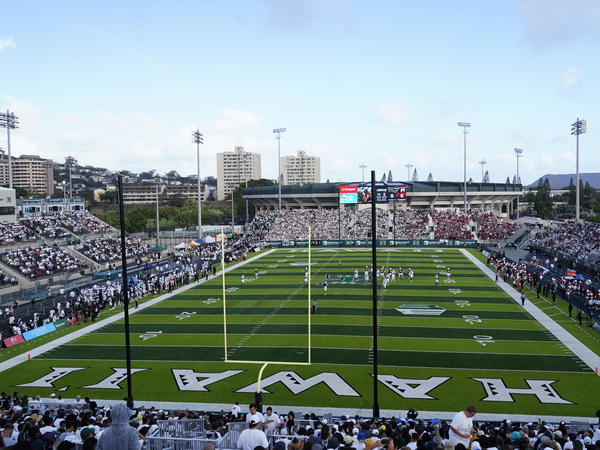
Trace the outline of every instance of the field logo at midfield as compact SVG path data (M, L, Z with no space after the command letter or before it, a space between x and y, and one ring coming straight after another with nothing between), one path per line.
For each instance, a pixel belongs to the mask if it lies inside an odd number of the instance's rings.
M400 396L404 398L417 399L437 399L427 394L431 391L450 379L450 377L431 377L428 379L407 379L399 378L393 375L378 375L377 378L380 382Z
M447 310L437 305L431 304L426 305L420 304L404 304L395 308L396 310L405 315L417 315L438 316Z
M357 392L336 373L324 372L305 379L293 371L282 371L261 380L261 393L267 394L271 393L264 388L280 382L295 395L297 395L311 388L320 383L324 383L328 387L338 396L360 397L360 394ZM257 382L235 391L239 393L253 393L257 392Z
M364 285L364 281L353 281L353 275L326 275L326 279L321 281L317 284L321 286L326 283L329 285L336 285L340 284L341 285Z
M225 379L243 372L243 370L228 370L221 373L216 373L196 372L190 369L172 369L172 373L175 379L177 386L180 391L198 391L196 392L208 391L206 386Z
M572 404L572 402L562 399L551 385L557 380L525 380L531 389L507 388L502 379L482 378L472 378L482 384L488 396L481 401L512 402L516 402L511 394L530 395L535 395L541 403L548 404Z

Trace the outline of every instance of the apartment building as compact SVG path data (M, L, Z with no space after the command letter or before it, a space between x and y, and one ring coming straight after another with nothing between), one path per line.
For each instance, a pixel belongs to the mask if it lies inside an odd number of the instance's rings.
M320 157L308 156L305 151L298 150L296 156L285 156L281 157L281 165L283 177L282 185L300 185L314 183L321 183Z
M143 185L123 185L123 204L151 204L156 203L156 184L145 184ZM159 184L158 189L159 201L162 203L173 197L180 196L185 199L189 199L197 201L198 197L198 188L197 184L193 185L169 185ZM201 200L205 202L210 193L205 184L201 184Z
M48 196L54 194L53 161L49 159L44 159L37 155L21 155L20 157L12 159L13 188L22 188L31 193ZM8 159L3 157L0 161L0 186L9 186L9 180Z
M235 188L241 184L252 179L257 180L261 178L261 155L257 153L248 152L241 146L235 146L234 151L230 152L217 153L217 190L218 200L224 200Z

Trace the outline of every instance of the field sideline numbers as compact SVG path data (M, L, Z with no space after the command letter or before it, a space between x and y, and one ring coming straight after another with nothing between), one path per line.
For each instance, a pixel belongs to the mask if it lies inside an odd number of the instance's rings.
M175 316L180 320L187 319L196 314L196 312L189 312L184 311L183 313L182 311L179 315Z

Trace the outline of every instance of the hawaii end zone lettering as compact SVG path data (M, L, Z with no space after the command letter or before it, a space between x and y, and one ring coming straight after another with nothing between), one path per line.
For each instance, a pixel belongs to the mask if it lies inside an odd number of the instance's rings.
M573 404L573 402L562 398L552 385L557 380L546 380L524 379L529 388L509 388L501 378L470 378L481 387L481 401L515 403L514 395L531 395L536 397L541 404ZM323 372L305 379L294 371L280 371L261 380L261 393L270 394L267 387L280 383L296 396L324 383L336 396L361 397L360 393L335 372ZM403 399L412 399L433 400L437 399L431 392L453 378L450 377L432 377L424 379L399 378L393 375L378 375L379 382ZM207 386L241 374L245 370L228 370L221 372L197 372L191 369L171 369L178 391L199 392L206 392L210 390ZM57 389L63 391L67 390L70 386L61 386L59 380L75 372L94 369L83 367L50 367L50 372L33 381L16 385L20 387ZM112 368L113 374L99 380L94 384L83 386L73 386L77 388L117 390L123 389L118 385L126 380L126 368ZM253 383L239 388L234 392L241 393L255 393L257 385ZM143 372L151 369L132 369L132 373Z

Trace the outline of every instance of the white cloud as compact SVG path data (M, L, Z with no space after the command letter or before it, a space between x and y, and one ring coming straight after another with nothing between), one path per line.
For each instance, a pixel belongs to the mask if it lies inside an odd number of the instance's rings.
M443 132L438 134L438 136L437 140L440 145L445 146L451 145L453 146L459 143L461 139L460 135L455 132Z
M562 86L565 89L571 89L579 87L581 84L581 72L575 67L572 66L568 68L563 77Z
M253 112L223 108L219 112L220 117L214 125L213 128L216 132L223 133L230 133L243 128L251 128L256 127L262 124L262 118Z
M14 47L16 47L16 44L14 42L12 37L7 38L1 39L0 40L0 51L2 51L7 48Z
M378 107L375 114L378 121L382 123L387 125L398 126L404 124L409 114L409 109L405 106L400 104L394 103L388 104L383 104Z

